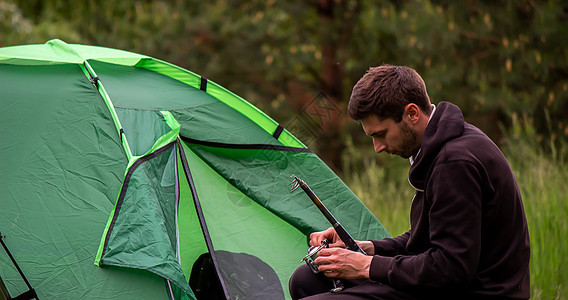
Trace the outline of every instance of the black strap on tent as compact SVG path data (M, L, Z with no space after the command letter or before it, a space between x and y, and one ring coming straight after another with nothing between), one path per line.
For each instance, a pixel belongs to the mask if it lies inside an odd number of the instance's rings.
M279 124L276 129L274 133L273 132L273 137L277 139L278 139L283 131L284 127Z
M85 70L89 73L89 77L90 83L92 83L98 90L99 86L99 83L100 79L92 74L89 70L89 67L87 65L86 60L83 64L85 68Z
M3 240L4 236L0 233L0 242L14 265L27 286L29 290L14 298L10 298L13 300L18 300L39 299L36 292L35 291L31 286L29 282L26 277L9 250Z
M207 78L203 76L201 76L200 89L201 90L205 92L206 92L207 88Z
M125 134L124 130L122 129L124 128L120 128L119 135L120 135L120 139L121 143L123 142L123 138Z
M199 140L183 136L180 136L182 140L189 143L212 147L221 148L237 149L262 150L286 151L291 152L306 152L311 153L312 151L307 148L302 148L286 146L281 145L263 144L233 144L217 142Z
M91 74L90 77L90 82L98 88L99 88L99 80L101 80L97 77L93 77Z
M221 275L220 269L218 263L209 232L206 224L201 206L195 187L194 183L185 154L179 138L176 142L176 146L179 150L182 164L193 198L196 211L202 230L208 251L211 256L211 259L218 278L220 282L225 298L229 300L230 298L227 287Z

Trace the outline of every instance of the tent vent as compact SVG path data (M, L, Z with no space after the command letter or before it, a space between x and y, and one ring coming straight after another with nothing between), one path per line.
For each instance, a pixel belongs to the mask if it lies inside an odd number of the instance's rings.
M205 92L206 92L207 86L207 78L203 76L201 76L200 89Z
M284 128L283 126L279 125L278 125L274 133L273 132L273 137L277 139L278 139L282 132Z

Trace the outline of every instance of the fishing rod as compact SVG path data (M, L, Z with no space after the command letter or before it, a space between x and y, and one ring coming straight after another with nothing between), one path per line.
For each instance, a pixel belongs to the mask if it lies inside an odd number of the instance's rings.
M293 179L291 191L295 191L299 186L305 192L322 213L331 224L337 233L340 238L350 250L359 252L363 254L366 254L360 247L352 237L330 212L321 201L304 181L294 175L290 175Z
M294 192L299 186L303 190L331 224L337 233L340 239L342 240L349 250L355 251L366 254L351 236L332 214L304 181L292 174L291 177L293 178L291 192ZM319 273L319 268L314 262L319 251L324 248L328 248L330 242L326 239L324 239L321 246L313 246L309 248L308 253L301 261L304 261L311 269L315 274ZM342 291L344 289L344 285L340 279L330 278L333 286L330 292L335 293Z

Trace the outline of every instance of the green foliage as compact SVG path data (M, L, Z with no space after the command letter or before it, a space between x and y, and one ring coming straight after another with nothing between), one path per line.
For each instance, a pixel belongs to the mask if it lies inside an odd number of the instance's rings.
M15 45L28 42L28 37L32 32L34 27L32 22L25 18L20 8L14 3L6 1L0 1L0 31L2 34L0 37L0 45Z
M533 299L568 299L568 288L566 284L568 280L568 271L564 267L568 262L568 244L565 237L568 230L568 222L566 218L568 214L568 204L565 199L568 194L568 165L565 160L567 148L565 146L556 148L554 142L550 142L551 150L546 151L534 146L539 144L537 132L527 117L521 118L515 117L511 131L508 137L505 153L508 155L513 171L517 176L518 182L524 201L529 227L531 242L531 278Z

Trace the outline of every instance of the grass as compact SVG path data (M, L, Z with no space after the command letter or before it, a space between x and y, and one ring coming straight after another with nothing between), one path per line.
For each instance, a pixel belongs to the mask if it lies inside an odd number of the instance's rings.
M531 299L568 299L568 163L565 159L568 155L566 148L552 145L555 141L551 140L549 151L542 150L541 143L529 121L519 121L515 119L502 149L507 158L516 177L523 199L531 240ZM371 145L365 150L356 150L350 144L344 162L344 180L353 191L377 217L394 237L409 230L409 213L412 196L414 191L407 181L407 175L409 164L406 160L373 154Z

